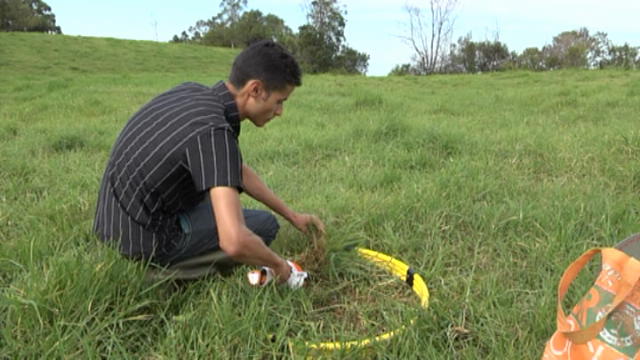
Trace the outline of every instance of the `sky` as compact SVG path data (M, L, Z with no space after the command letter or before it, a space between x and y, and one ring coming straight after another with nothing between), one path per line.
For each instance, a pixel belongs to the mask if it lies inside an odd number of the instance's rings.
M587 27L592 34L598 31L606 32L610 40L617 45L628 44L640 47L640 0L526 0L459 0L455 12L453 40L470 33L474 41L493 40L497 38L512 51L520 52L529 47L541 47L552 42L553 37L562 32ZM76 0L45 0L56 16L56 22L64 34L166 42L201 19L209 19L220 11L219 0L191 0L175 1L153 0L120 0L98 1ZM405 7L411 5L426 8L430 0L338 0L347 10L345 33L347 43L350 47L370 55L368 76L385 76L395 65L412 62L412 49L401 37L407 35L408 14ZM305 0L248 0L248 8L278 15L293 30L306 23L306 12L303 5Z

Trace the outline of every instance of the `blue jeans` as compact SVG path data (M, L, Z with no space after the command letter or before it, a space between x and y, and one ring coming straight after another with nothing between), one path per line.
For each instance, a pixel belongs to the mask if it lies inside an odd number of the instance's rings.
M210 198L206 195L206 199L193 208L183 213L179 214L179 220L182 231L182 236L175 248L168 254L159 259L161 263L170 265L197 256L212 252L221 251L219 244L219 239L213 209ZM270 212L262 210L243 209L243 214L246 226L254 233L261 238L268 247L276 237L279 227L276 217Z

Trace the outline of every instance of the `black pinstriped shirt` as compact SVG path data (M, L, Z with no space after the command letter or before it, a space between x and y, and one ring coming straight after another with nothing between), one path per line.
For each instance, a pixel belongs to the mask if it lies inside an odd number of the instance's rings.
M129 257L146 259L160 257L174 248L181 236L176 215L196 205L203 199L210 187L227 186L235 187L242 191L242 159L238 143L240 128L239 114L233 96L222 81L210 88L196 83L184 83L158 96L142 107L127 123L114 144L101 184L94 223L94 231L102 240L118 244L121 253Z

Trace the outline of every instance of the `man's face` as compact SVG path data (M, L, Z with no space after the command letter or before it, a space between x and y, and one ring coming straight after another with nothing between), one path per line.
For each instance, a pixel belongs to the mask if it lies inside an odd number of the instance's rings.
M274 90L268 93L263 87L256 96L252 97L248 105L247 117L258 127L262 127L276 116L282 115L284 102L285 102L296 87L288 85L284 90Z

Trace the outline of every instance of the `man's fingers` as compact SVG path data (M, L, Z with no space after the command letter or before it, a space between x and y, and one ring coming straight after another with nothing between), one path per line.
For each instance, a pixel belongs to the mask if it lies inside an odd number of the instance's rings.
M316 231L323 235L325 234L325 227L323 223L317 216L309 214L304 214L300 222L296 225L304 234L309 235L313 235Z
M309 235L316 235L319 231L320 235L325 235L325 230L324 225L320 219L317 216L313 215L309 215L308 220L309 220L306 224L306 228L307 230L311 230L312 234Z
M312 220L313 224L316 230L317 229L323 236L325 233L325 227L323 223L318 217L314 216L313 215Z

